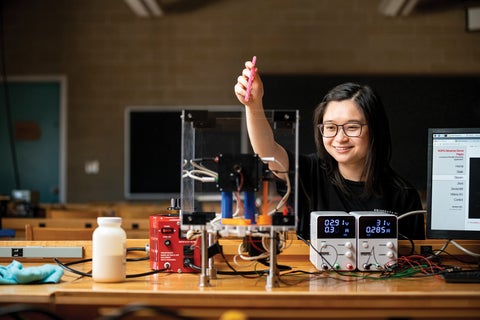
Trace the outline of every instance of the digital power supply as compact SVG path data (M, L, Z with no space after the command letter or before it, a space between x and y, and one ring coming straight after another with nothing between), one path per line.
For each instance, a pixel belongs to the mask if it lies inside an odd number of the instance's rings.
M311 213L310 223L311 231L310 262L319 270L329 270L352 271L357 267L356 238L356 218L346 212L334 211L317 211Z
M398 255L398 219L395 215L372 211L359 211L357 212L350 212L356 219L357 249L357 268L361 271L381 271L386 263L396 259Z
M200 255L200 249L197 240L190 240L185 238L180 227L180 218L178 214L157 214L150 216L150 266L152 270L160 270L165 269L165 272L200 272L195 266L201 265Z

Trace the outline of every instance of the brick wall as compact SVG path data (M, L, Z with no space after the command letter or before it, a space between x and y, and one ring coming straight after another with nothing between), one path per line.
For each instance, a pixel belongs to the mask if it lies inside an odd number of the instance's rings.
M461 7L449 7L432 4L407 17L389 18L378 13L378 0L220 0L205 1L205 5L190 10L182 4L195 1L164 1L176 5L176 11L155 19L137 18L123 1L117 0L3 0L7 70L10 75L62 74L68 77L68 129L67 198L68 202L114 201L123 200L123 161L124 107L134 105L222 105L237 104L233 91L233 86L245 60L258 55L260 72L276 73L349 74L480 74L480 33L465 33L464 12ZM100 162L100 175L85 175L84 161L97 158Z

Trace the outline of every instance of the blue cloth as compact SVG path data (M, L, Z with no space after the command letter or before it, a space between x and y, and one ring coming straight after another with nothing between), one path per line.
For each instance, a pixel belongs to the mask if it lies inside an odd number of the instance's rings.
M0 266L0 284L19 284L42 283L58 283L63 275L64 272L62 268L56 265L47 264L39 266L30 267L24 268L20 262L14 260L7 266Z

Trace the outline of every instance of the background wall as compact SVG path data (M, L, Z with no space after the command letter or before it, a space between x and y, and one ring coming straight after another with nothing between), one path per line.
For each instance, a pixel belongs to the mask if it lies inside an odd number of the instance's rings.
M67 198L68 202L123 201L123 165L124 108L133 105L225 105L238 104L232 90L245 60L258 55L260 72L272 74L368 74L473 75L480 75L480 33L466 33L462 1L424 1L410 16L391 18L378 13L379 0L259 0L164 1L166 14L162 18L143 19L134 15L123 1L113 0L41 0L3 0L4 38L7 71L9 75L23 75L62 74L68 77ZM84 171L85 160L99 159L100 171L98 175L86 175ZM326 92L319 92L319 98Z

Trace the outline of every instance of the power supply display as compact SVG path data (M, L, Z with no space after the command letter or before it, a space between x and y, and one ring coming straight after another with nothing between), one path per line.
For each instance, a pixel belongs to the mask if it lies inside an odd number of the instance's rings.
M364 216L360 217L359 234L359 238L369 239L376 238L397 238L397 232L396 228L397 222L397 217L389 215L391 216Z
M355 218L352 216L345 216L327 215L325 216L319 216L317 221L317 232L318 238L355 238Z
M325 211L319 212L311 212L311 237L310 260L318 270L336 270L351 271L356 268L356 221L355 217L345 212Z

